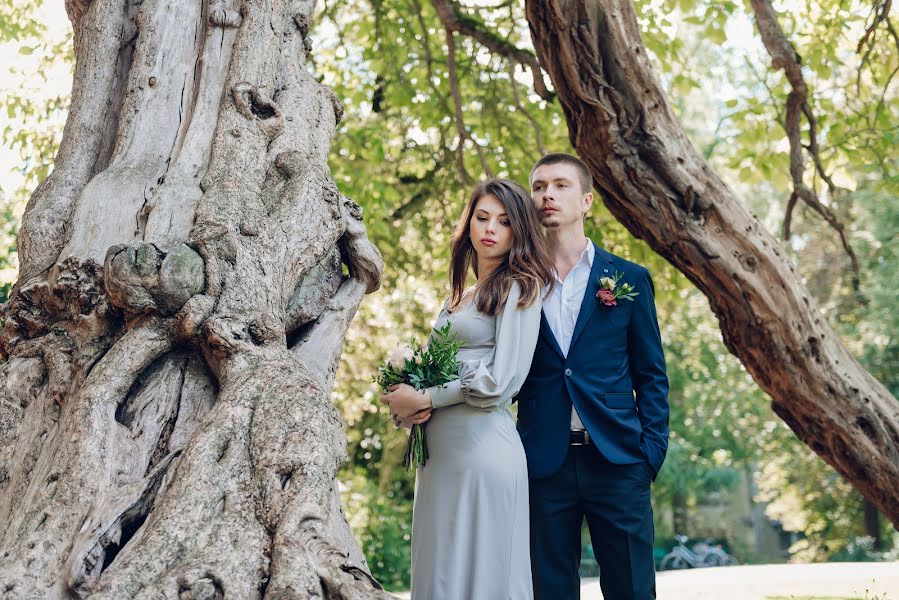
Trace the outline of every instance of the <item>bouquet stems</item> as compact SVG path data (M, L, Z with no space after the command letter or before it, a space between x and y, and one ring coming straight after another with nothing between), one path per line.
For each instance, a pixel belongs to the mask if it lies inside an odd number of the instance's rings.
M445 385L458 378L460 364L456 356L462 344L451 330L450 322L434 330L425 348L413 342L410 348L399 348L383 363L379 367L377 376L373 378L383 392L398 384L407 384L420 392L428 387ZM429 457L425 433L425 423L418 425L412 425L402 463L406 469L415 469L424 465Z
M410 431L403 462L403 466L408 469L414 469L421 466L424 466L428 457L428 451L425 433L425 424L420 425L413 425Z

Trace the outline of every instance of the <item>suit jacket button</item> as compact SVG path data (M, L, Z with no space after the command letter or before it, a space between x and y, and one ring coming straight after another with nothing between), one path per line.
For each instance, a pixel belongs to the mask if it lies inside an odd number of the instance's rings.
M572 371L570 368L566 368L564 372L565 375L569 377L572 375Z

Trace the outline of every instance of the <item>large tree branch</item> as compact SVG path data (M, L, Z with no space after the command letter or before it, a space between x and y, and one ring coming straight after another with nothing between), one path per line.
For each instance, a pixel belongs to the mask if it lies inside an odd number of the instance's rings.
M822 165L817 140L817 121L808 101L809 91L802 74L801 58L782 30L770 0L751 0L761 38L772 60L772 67L783 70L792 89L787 99L785 126L790 146L790 173L794 190L788 203L783 226L783 235L786 240L790 237L791 212L795 206L797 198L821 215L838 234L844 249L851 261L855 287L858 288L859 268L857 258L852 248L844 225L835 212L821 202L814 190L805 185L803 177L804 163L802 152L800 116L805 115L809 125L809 143L807 149L813 160L817 172L827 184L832 197L836 197L837 188Z
M543 74L536 56L528 51L517 47L498 35L478 20L464 14L453 0L432 0L433 5L445 28L451 32L456 32L474 39L493 52L521 65L530 70L532 74L536 93L546 101L554 100L554 94L548 90L543 78Z
M517 110L525 116L534 131L535 143L537 150L541 156L547 153L543 144L543 136L541 128L539 124L530 112L526 109L522 103L518 89L518 83L515 78L515 67L511 64L508 70L509 76L509 80L512 91L513 102Z
M464 162L464 155L465 141L470 140L475 148L482 166L484 173L490 176L490 170L481 145L474 139L470 135L465 124L462 107L462 99L459 87L457 69L455 59L455 46L454 33L447 27L445 31L447 48L447 68L449 83L454 104L454 117L458 138L456 153L456 164L463 182L470 183L474 181L466 169Z
M823 318L776 241L699 155L673 114L651 66L631 0L527 0L527 15L541 64L547 69L565 112L571 142L588 165L608 208L629 230L676 266L707 296L721 326L724 342L772 399L774 409L803 441L848 479L894 523L899 524L899 502L894 491L899 488L899 404L881 384L858 364Z
M876 32L881 23L888 22L888 31L890 26L889 21L889 16L892 0L875 0L871 13L871 22L867 25L865 30L857 45L856 53L860 53L865 50L862 60L862 66L866 64L874 47L876 39ZM895 39L895 32L893 36Z
M434 62L433 55L431 48L431 35L423 14L421 5L419 0L410 0L414 10L419 27L419 31L422 38L421 46L424 53L428 84L432 91L434 97L439 99L441 105L448 114L451 110L446 96L440 89L435 82L435 77L433 67Z

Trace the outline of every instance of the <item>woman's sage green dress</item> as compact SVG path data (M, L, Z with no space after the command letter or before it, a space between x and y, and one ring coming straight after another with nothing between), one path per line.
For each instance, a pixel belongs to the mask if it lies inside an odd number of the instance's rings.
M522 291L518 283L513 283L502 310L494 317L480 313L471 300L450 314L445 305L435 324L436 329L451 321L453 330L464 344L458 354L461 363L460 378L444 387L429 389L435 409L425 427L430 458L417 472L412 537L413 600L520 600L533 598L530 563L527 463L510 406L528 374L539 332L541 310L540 299L522 310L516 307Z

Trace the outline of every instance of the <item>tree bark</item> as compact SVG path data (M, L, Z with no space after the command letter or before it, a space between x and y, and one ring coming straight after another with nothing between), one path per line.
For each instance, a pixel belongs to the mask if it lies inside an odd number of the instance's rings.
M326 159L343 108L331 91L314 80L304 67L314 0L66 0L75 33L76 70L70 111L53 173L37 187L26 209L19 237L20 277L4 310L0 394L0 598L389 598L371 576L342 512L335 477L346 449L345 428L329 396L345 333L363 295L380 287L381 254L367 241L358 205L340 194L330 176Z
M872 542L872 549L877 552L884 550L883 537L881 533L881 529L880 514L876 507L869 500L862 498L864 526L865 536L871 538Z
M707 297L720 322L725 343L772 399L773 409L803 441L843 475L897 526L899 522L899 404L848 352L818 310L779 245L694 149L671 111L643 45L632 3L628 0L527 0L526 11L538 56L550 76L565 113L572 143L588 166L609 210L633 233L685 274Z

